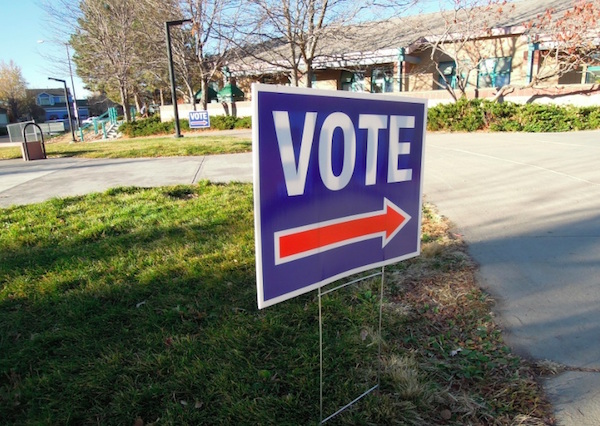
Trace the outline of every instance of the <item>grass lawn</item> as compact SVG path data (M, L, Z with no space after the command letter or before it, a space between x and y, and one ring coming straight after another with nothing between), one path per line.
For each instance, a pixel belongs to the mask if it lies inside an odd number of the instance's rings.
M197 136L191 134L181 138L175 138L171 136L125 139L120 139L104 142L85 142L69 143L70 136L51 140L46 143L46 150L48 157L112 158L164 157L169 156L187 156L247 152L251 151L251 140L247 138L203 135ZM0 159L15 159L22 158L20 148L0 148Z
M259 311L256 306L253 228L252 186L245 184L201 184L150 189L122 188L77 198L55 199L39 204L0 209L0 422L7 425L50 424L150 425L281 425L318 424L319 416L318 306L314 292ZM324 297L325 416L357 396L357 389L373 382L377 365L374 353L380 341L382 345L381 393L370 395L331 424L479 425L550 424L552 414L528 363L510 353L491 317L491 300L475 286L475 266L468 257L463 242L452 234L446 222L425 206L422 256L387 268L382 336L377 333L378 283L368 281Z

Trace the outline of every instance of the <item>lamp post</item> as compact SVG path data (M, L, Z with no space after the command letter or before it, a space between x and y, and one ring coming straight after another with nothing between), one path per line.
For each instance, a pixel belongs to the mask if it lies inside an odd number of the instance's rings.
M75 117L78 128L80 125L80 120L75 90L74 79L72 70L71 59L69 48L69 43L61 43L61 44L65 45L66 49L71 85L72 94L73 98L73 105ZM37 43L41 44L45 43L45 40L37 40ZM68 104L68 97L66 101Z
M76 142L74 130L73 125L73 121L71 117L70 106L68 100L68 91L66 81L62 79L52 78L53 77L48 77L49 80L51 80L63 83L64 88L65 100L65 104L67 108L67 112L69 121L69 125L72 135L72 142Z
M65 43L67 54L71 84L72 88L73 104L74 109L75 119L77 122L77 126L80 127L80 120L78 108L77 103L77 98L75 92L75 87L73 78L73 74L71 64L71 58L69 50L69 44Z
M172 54L171 45L170 26L178 26L193 21L189 19L183 19L185 20L165 21L165 27L167 50L168 57L169 71L173 107L174 111L175 129L176 132L175 137L178 138L182 137L180 130L177 100L175 83L175 79Z

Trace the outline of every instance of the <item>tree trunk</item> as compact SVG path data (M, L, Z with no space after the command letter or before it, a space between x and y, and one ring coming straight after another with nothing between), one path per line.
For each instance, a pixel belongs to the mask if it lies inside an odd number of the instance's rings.
M137 111L140 112L143 106L138 92L136 90L134 93L134 99Z
M188 86L188 89L190 98L190 102L192 105L193 112L194 111L196 111L196 103L195 94L192 89L191 86Z
M208 98L208 89L207 91L208 86L207 82L205 78L202 78L201 83L201 89L202 93L201 102L202 110L207 110Z
M120 84L119 90L120 88L121 104L122 106L124 111L124 115L126 122L130 122L131 120L131 116L129 108L129 95L127 89L127 88L124 84Z
M312 61L310 60L305 60L306 64L306 87L308 88L312 88L312 80L314 73L312 66Z
M299 71L296 66L294 68L291 73L290 77L292 86L297 87L299 86L299 81L298 74L299 76Z

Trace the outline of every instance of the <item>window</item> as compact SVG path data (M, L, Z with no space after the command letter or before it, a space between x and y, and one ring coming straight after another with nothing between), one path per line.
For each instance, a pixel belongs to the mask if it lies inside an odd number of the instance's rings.
M510 83L510 77L512 57L502 57L500 58L490 58L482 60L479 66L478 83L478 87L482 88L491 87L495 87L497 88L502 87Z
M50 96L46 94L40 94L38 97L38 104L41 106L49 106L51 105Z
M393 92L393 83L394 79L393 74L393 67L387 67L385 68L376 68L372 70L371 77L371 93L388 93Z
M353 72L343 71L342 73L341 82L342 90L346 91L359 92L364 92L364 72Z
M600 83L600 66L589 66L588 68L587 66L586 74L585 83L588 84Z
M438 89L444 89L448 86L452 88L456 88L456 64L453 60L452 62L441 62L438 67L440 72L438 80L439 84Z

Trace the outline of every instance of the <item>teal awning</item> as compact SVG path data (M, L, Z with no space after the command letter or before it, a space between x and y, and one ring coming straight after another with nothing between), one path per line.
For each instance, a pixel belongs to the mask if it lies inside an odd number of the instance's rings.
M218 98L218 94L215 90L210 87L208 89L208 102L212 102L210 101L215 100ZM200 90L195 94L195 98L197 101L201 101L202 97L202 90Z
M228 84L221 89L218 93L218 98L220 102L234 102L243 101L245 98L244 92L235 85Z

